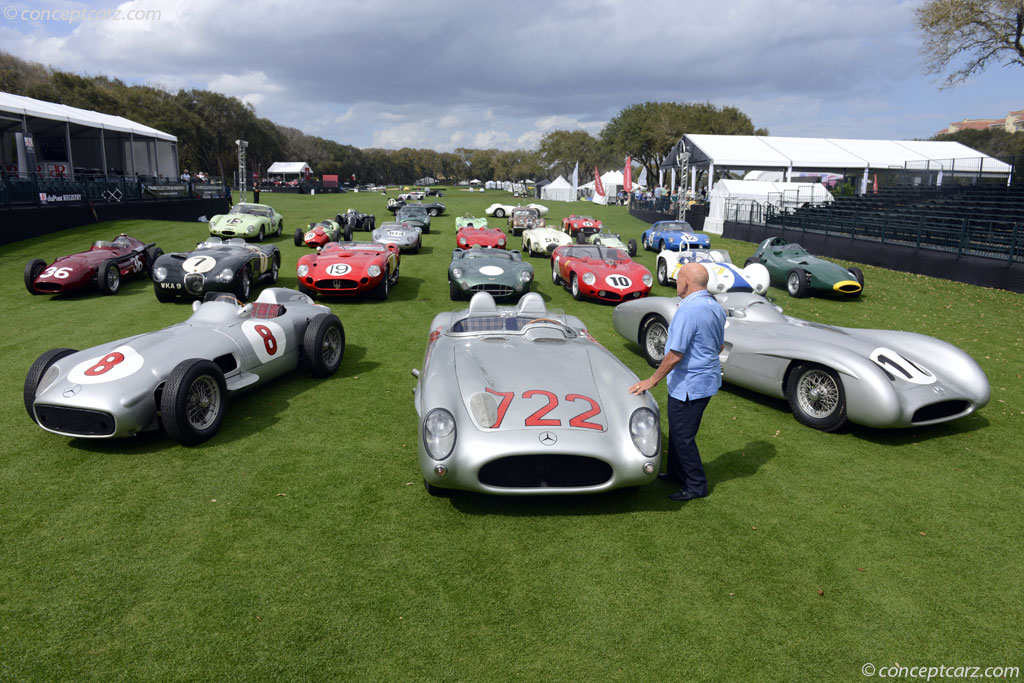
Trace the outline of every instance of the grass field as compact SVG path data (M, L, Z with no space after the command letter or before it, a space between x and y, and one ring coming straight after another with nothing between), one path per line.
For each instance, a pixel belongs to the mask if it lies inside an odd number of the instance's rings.
M785 403L727 387L711 401L698 437L713 493L684 505L671 502L667 483L597 496L518 499L465 495L435 500L424 491L417 463L411 368L421 366L431 316L452 308L445 275L454 241L454 216L511 199L507 193L450 191L420 254L405 256L389 301L347 301L330 305L344 323L348 345L339 374L319 381L297 372L231 402L220 434L199 448L182 448L155 431L122 441L73 440L46 433L30 422L21 401L25 372L39 353L56 346L82 348L178 322L191 313L185 304L157 304L149 281L127 281L118 296L30 297L21 274L29 258L52 259L123 231L172 251L189 249L207 233L204 224L133 221L86 226L0 248L0 290L3 296L3 441L0 451L0 680L549 680L846 681L862 679L861 666L1024 666L1021 436L1024 423L1024 312L1020 295L863 266L867 288L860 300L791 299L779 288L770 292L790 315L840 325L905 329L944 338L973 354L989 376L993 401L980 412L957 422L924 429L881 431L856 427L829 435L798 425ZM294 287L298 249L290 231L350 207L388 217L380 194L306 196L263 194L285 217L281 286ZM584 318L595 337L644 378L650 372L635 348L613 333L610 306L577 302L550 282L548 261L534 258L537 288L548 304ZM628 239L645 229L622 208L551 203L550 222L573 211L591 213ZM742 263L755 245L712 238ZM653 272L654 253L638 256ZM654 394L665 409L664 383Z

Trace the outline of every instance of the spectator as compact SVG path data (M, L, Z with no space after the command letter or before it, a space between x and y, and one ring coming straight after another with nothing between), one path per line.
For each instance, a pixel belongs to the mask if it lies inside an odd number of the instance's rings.
M191 181L191 177L188 170L184 169L180 177L180 180L185 183L189 183Z

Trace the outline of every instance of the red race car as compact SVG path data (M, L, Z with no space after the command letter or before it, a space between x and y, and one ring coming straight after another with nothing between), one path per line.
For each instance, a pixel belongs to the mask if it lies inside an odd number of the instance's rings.
M294 242L295 246L305 246L313 248L321 247L330 242L337 242L345 232L337 222L330 220L324 220L314 224L309 224L308 228L304 231L300 228L296 229L294 235ZM350 239L350 235L346 235L346 239Z
M475 245L479 245L482 247L491 247L503 249L506 247L506 235L501 229L482 227L475 227L471 225L462 228L458 230L456 236L457 248L462 249L468 249Z
M645 267L631 259L626 251L616 248L588 245L566 245L556 248L552 255L552 279L556 285L567 284L575 300L590 298L612 302L621 302L643 297L648 294L653 283L652 275Z
M574 214L562 219L562 230L572 236L577 243L582 244L586 243L586 238L590 235L601 232L603 226L601 221L589 216L578 216Z
M307 295L342 296L352 296L371 291L378 300L387 300L390 286L398 283L400 259L399 250L396 245L367 242L331 242L314 254L303 255L298 261L297 272L299 290Z
M163 254L163 250L151 243L147 244L121 233L112 241L95 241L90 250L58 258L48 266L42 259L34 259L25 266L24 277L26 287L31 294L60 294L94 286L103 294L115 294L119 291L122 278L142 273L149 274L157 257Z

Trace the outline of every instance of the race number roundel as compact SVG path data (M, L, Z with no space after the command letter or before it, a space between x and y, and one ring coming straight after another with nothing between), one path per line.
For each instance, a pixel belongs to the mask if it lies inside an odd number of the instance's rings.
M144 365L144 358L129 346L120 346L103 354L94 356L74 366L68 374L68 381L77 384L98 384L123 379L137 372Z
M497 266L490 265L481 267L479 271L482 275L491 276L497 276L503 274L504 270Z
M609 286L618 289L625 289L631 286L632 282L630 278L621 274L614 274L606 276L605 281Z
M327 266L326 271L327 274L336 277L346 275L351 271L351 267L345 263L334 263Z
M181 268L187 273L204 273L208 272L214 268L217 260L210 256L202 255L197 255L189 258L184 261Z
M937 378L930 372L919 364L911 361L893 350L883 347L878 347L870 355L870 359L898 379L915 384L926 385L936 382Z
M305 233L304 238L305 241L309 241L313 240L316 236L316 235L315 231L310 231Z
M286 336L281 326L270 320L248 320L243 323L242 328L247 340L261 362L266 363L282 356L286 350Z

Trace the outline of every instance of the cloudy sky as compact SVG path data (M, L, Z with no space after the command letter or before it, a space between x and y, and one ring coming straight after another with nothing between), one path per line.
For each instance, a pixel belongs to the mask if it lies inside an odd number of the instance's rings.
M140 0L119 4L1 0L0 47L21 57L83 74L102 74L174 90L185 86L210 89L249 101L260 116L356 147L426 147L446 151L459 147L531 148L549 130L582 128L595 133L623 107L642 101L703 101L738 107L774 135L868 138L925 138L961 118L999 117L1024 107L1024 68L996 66L966 85L944 91L924 73L912 20L914 2L797 0L703 2L650 0L644 3L601 0L448 1L346 0L331 3L254 0L248 2Z

